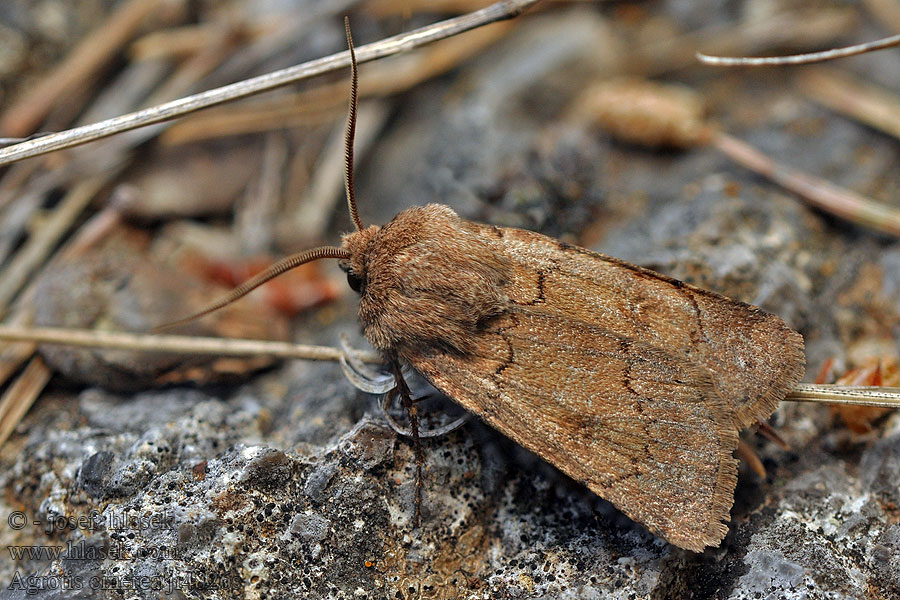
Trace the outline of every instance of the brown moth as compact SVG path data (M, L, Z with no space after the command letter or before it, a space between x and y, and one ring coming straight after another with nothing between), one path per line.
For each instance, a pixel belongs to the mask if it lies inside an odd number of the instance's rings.
M695 551L720 543L726 534L737 476L738 431L768 417L804 372L803 338L775 315L623 261L576 247L534 232L468 222L446 206L435 204L407 209L385 225L364 227L357 213L352 180L352 148L357 102L357 69L348 27L352 67L352 89L346 141L346 193L356 231L343 236L341 247L324 247L287 257L185 322L220 308L281 273L303 263L321 258L337 258L360 297L359 316L365 337L391 363L419 453L417 416L397 363L404 360L450 398L616 506L628 516L676 546Z

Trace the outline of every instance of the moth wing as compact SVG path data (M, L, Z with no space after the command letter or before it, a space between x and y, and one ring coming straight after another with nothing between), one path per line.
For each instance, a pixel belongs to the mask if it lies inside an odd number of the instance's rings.
M531 231L466 223L484 238L496 240L495 248L513 261L514 276L505 289L512 304L599 326L624 337L635 339L674 354L682 354L714 374L713 383L719 396L732 404L736 427L742 428L769 417L780 401L798 382L804 371L803 338L786 325L779 317L752 306L605 255L572 246Z
M543 457L655 533L681 547L697 551L720 542L725 537L738 469L733 454L739 440L733 422L733 407L717 395L706 370L685 359L590 324L548 314L523 305L493 320L474 337L472 352L464 355L435 349L406 358L439 389L521 445Z

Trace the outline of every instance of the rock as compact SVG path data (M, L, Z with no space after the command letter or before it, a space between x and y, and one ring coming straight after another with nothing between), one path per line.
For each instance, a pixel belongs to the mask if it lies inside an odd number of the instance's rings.
M295 362L231 385L202 390L179 387L117 395L101 388L51 390L0 452L0 505L7 516L17 509L42 524L95 514L103 526L95 529L0 528L4 545L36 546L82 542L126 556L99 560L42 557L0 564L0 582L16 577L103 576L111 589L92 594L72 589L67 597L156 598L170 586L174 597L312 598L730 598L888 598L900 595L900 531L897 524L900 419L890 416L865 437L856 437L833 422L826 408L784 403L771 422L794 449L786 451L749 433L744 436L768 470L765 480L742 468L728 535L721 546L696 555L670 546L540 459L477 421L425 445L423 523L414 527L415 461L411 443L388 428L371 398L354 390L334 364ZM597 15L597 11L571 13L555 7L511 35L510 45L484 53L463 77L441 79L406 95L392 125L360 172L358 195L364 222L382 223L410 204L444 201L468 218L533 227L762 306L785 317L808 339L809 379L831 355L841 360L860 338L897 336L900 310L896 297L900 246L811 209L709 150L651 152L612 143L591 129L563 122L566 103L593 73L585 66L606 42L596 37L620 32ZM685 75L701 92L726 98L711 108L724 125L788 162L796 159L850 186L859 164L886 189L899 189L894 142L791 98L782 74L711 77L704 71ZM297 320L296 335L304 341L335 345L338 332L357 332L352 302ZM705 23L714 3L679 3L673 10L687 23ZM61 591L35 585L33 598L63 598ZM0 598L25 598L26 590L3 588ZM102 385L105 381L83 377L80 384ZM889 79L897 63L884 59Z

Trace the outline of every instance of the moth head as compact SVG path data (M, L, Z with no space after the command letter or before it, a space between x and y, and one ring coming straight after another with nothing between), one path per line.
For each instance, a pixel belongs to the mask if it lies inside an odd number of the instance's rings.
M367 258L374 239L380 228L374 225L363 229L343 235L341 248L348 253L348 257L340 260L339 266L346 273L349 286L356 292L360 294L364 293L367 282Z
M341 247L328 246L316 248L284 258L222 297L192 315L155 328L155 331L165 330L189 322L220 309L244 296L257 287L285 272L306 263L323 258L332 258L339 259L341 268L348 274L348 282L355 291L363 292L366 282L366 270L365 266L366 252L375 234L379 230L377 226L364 227L358 213L354 192L353 179L353 145L355 134L358 100L358 72L355 52L349 26L349 20L345 17L345 27L351 62L351 89L348 121L345 137L345 189L350 216L355 227L355 232L345 235Z

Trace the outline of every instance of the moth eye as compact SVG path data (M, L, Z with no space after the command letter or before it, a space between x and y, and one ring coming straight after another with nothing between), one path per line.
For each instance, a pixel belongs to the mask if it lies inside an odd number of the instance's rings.
M363 286L363 279L354 274L352 271L347 271L347 277L348 283L352 290L360 294Z

